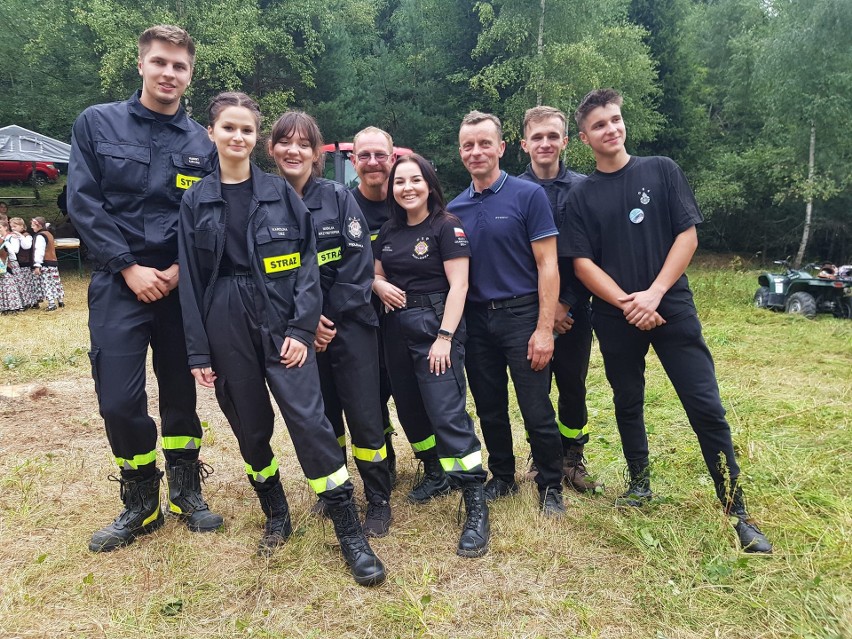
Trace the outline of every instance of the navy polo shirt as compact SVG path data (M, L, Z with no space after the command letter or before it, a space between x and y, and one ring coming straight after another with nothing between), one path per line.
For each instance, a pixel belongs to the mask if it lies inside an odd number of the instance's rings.
M531 243L558 234L548 198L541 186L510 176L502 170L499 178L489 187L480 192L475 191L473 184L448 204L448 210L461 220L470 243L471 254L468 301L478 303L524 296L538 292L538 272Z

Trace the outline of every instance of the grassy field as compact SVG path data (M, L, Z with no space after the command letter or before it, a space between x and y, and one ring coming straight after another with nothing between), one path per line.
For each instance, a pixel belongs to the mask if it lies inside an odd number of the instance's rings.
M852 321L820 316L814 321L752 308L757 271L739 269L723 260L703 260L689 271L740 458L751 511L775 545L773 556L748 556L738 550L734 532L717 505L694 438L676 398L655 357L649 357L646 415L655 473L652 485L661 498L644 511L621 512L611 505L623 486L623 465L608 388L595 347L589 376L591 441L586 450L590 469L607 484L603 496L567 495L568 517L555 523L537 516L533 486L492 507L492 546L480 561L456 558L458 496L417 507L403 503L416 469L402 435L397 439L402 475L393 497L394 523L390 536L373 544L388 566L389 582L374 590L354 585L337 551L331 525L308 515L313 499L301 478L283 426L274 437L298 533L268 561L253 555L263 516L245 480L233 436L209 393L200 393L199 412L206 425L203 455L217 469L205 488L209 504L227 517L223 533L195 536L175 521L124 550L100 557L85 550L89 534L117 514L117 486L104 480L112 468L88 373L85 279L64 271L68 307L57 313L30 312L6 318L0 384L29 384L22 399L0 388L0 614L0 637L327 637L710 638L852 638ZM517 413L514 419L519 472L528 452Z

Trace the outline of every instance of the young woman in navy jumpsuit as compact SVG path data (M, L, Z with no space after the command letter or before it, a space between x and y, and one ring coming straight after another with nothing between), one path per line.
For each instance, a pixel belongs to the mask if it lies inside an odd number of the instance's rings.
M466 235L458 219L446 212L443 194L434 169L422 156L411 154L398 159L390 174L388 197L392 216L382 227L373 246L375 261L375 280L373 288L387 311L382 327L386 362L398 416L410 442L432 441L440 464L452 484L462 490L467 515L456 553L466 557L479 557L487 553L490 531L488 510L482 489L486 474L482 466L481 446L466 408L466 386L464 374L464 326L462 317L467 290L470 252Z
M373 262L368 225L351 192L343 185L318 177L322 155L322 135L313 117L301 111L287 111L272 126L268 149L279 170L308 208L315 232L322 293L322 311L314 343L316 350L325 412L345 453L344 412L351 436L353 458L363 480L367 506L364 529L368 536L381 537L388 534L391 520L390 497L391 485L380 400L378 345L378 317L372 304Z
M368 585L380 584L385 578L384 566L372 551L363 532L352 499L352 485L331 426L324 414L312 342L322 307L314 236L308 212L290 186L279 177L263 173L249 159L257 140L260 117L257 105L243 93L223 93L210 102L208 132L219 153L219 168L190 189L183 198L180 214L179 248L182 277L180 290L190 369L200 385L215 388L217 399L237 438L249 480L256 491L267 520L259 551L266 555L293 533L289 510L280 479L278 464L270 445L274 416L269 399L270 390L281 410L304 473L329 512L344 555L357 583Z

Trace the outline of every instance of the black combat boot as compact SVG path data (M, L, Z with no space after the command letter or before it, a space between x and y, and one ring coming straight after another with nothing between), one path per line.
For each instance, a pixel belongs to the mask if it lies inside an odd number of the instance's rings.
M595 481L585 468L584 445L580 444L572 444L564 453L562 470L563 472L565 484L570 487L579 492L593 492L602 485Z
M743 494L741 489L734 480L735 487L730 496L725 496L724 487L720 490L717 486L717 495L722 503L727 515L736 518L735 528L742 548L747 553L772 554L772 545L758 527L756 523L749 515L745 506Z
M385 568L381 561L375 554L371 548L360 523L355 505L352 501L344 505L328 505L328 511L345 560L349 566L356 583L366 586L372 586L380 584L385 580Z
M292 525L288 503L281 482L276 480L272 485L268 486L261 484L254 486L263 511L267 518L264 528L264 532L258 546L258 555L269 556L275 548L285 543L292 533Z
M159 485L164 473L156 469L154 474L148 478L135 477L126 479L110 476L109 480L120 482L120 498L125 506L115 520L109 525L95 532L89 543L89 549L94 552L108 552L129 544L137 537L154 531L163 525L164 519L160 505Z
M434 498L446 495L450 493L451 489L448 478L440 463L436 455L422 459L423 465L423 475L421 479L412 489L407 496L407 500L412 503L424 503Z
M627 489L620 497L616 498L615 505L619 506L640 507L646 505L654 497L650 487L650 474L649 465L647 460L642 460L637 462L628 462L628 484Z
M464 484L462 490L462 498L466 511L466 518L458 544L457 553L461 557L475 558L483 556L487 553L490 536L489 510L484 495L484 484L479 481L472 481Z
M211 467L199 460L180 459L171 464L167 459L166 474L168 482L168 508L170 513L177 516L185 522L190 531L197 532L212 532L223 526L224 522L223 517L210 511L207 503L203 500L201 492L201 485L208 476L213 472Z

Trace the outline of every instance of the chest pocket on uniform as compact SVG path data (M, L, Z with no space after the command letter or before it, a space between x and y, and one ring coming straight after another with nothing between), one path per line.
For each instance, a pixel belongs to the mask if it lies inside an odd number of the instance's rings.
M182 197L183 192L191 187L196 182L211 172L210 161L208 157L195 154L172 153L171 157L174 168L174 182L170 185L179 191Z
M97 152L102 158L103 165L102 186L104 192L140 194L147 193L150 158L150 149L146 147L106 142L97 142Z
M340 260L342 256L342 245L340 224L338 220L330 220L319 223L315 230L317 242L317 261L320 266Z
M217 248L217 229L206 227L204 228L196 228L194 231L194 241L197 258L200 268L206 271L210 271L214 268L215 264Z
M293 276L301 266L300 243L300 235L298 227L294 225L265 226L258 230L256 237L257 251L261 268L267 277L274 278Z

